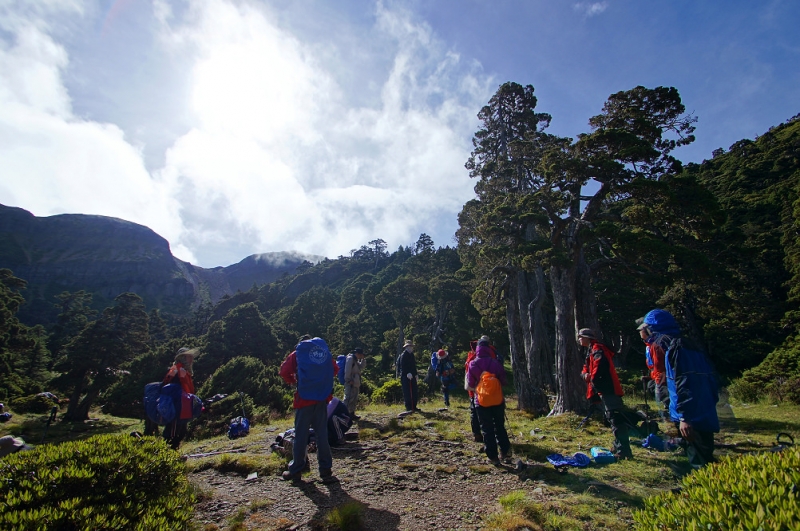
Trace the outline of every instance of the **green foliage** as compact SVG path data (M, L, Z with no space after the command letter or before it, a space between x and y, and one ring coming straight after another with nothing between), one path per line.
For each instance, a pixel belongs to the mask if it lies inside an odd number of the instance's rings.
M41 414L50 412L54 404L52 400L44 396L33 395L16 398L10 403L16 413L28 413Z
M122 366L148 350L148 317L142 300L138 295L131 293L123 293L115 298L115 305L105 309L97 320L88 324L79 334L66 345L55 368L63 373L57 381L61 388L70 391L70 403L64 418L71 421L81 421L87 419L89 410L99 395L103 392L124 373L120 371Z
M798 342L800 336L796 336L787 341L785 345L771 352L761 364L744 372L741 377L730 389L731 394L738 399L744 401L753 401L767 396L779 402L785 400L800 404L800 346Z
M255 303L250 302L235 307L228 312L223 319L212 323L206 335L206 344L203 363L196 366L195 371L198 381L202 381L218 368L237 357L249 357L258 359L265 364L278 363L282 357L278 348L278 342L271 326L261 313Z
M9 269L0 269L0 399L6 400L15 396L35 393L41 391L48 376L46 369L51 357L45 345L44 330L40 327L29 327L19 322L17 314L24 301L20 291L26 287L26 281L15 277Z
M287 387L277 373L277 366L266 367L259 359L251 357L236 357L218 368L211 377L206 380L196 393L203 398L208 398L216 394L236 395L239 391L250 397L255 405L267 407L282 412L286 410L291 404Z
M768 452L725 459L721 463L710 466L683 478L681 491L677 493L667 493L645 499L645 507L633 514L639 530L666 530L670 529L707 530L800 529L800 496L797 489L800 484L800 447L792 447L779 452Z
M353 501L342 504L332 509L326 516L326 521L329 527L336 530L347 531L353 531L362 529L363 524L364 506L358 502Z
M5 457L0 463L0 497L5 501L0 515L0 527L7 529L124 529L141 530L184 529L190 520L194 501L180 456L168 448L162 440L154 438L137 439L127 436L100 435L85 440L38 447L31 451L21 452Z
M403 397L401 384L399 380L395 379L390 379L381 386L373 391L371 399L374 402L385 404L394 404L403 402Z

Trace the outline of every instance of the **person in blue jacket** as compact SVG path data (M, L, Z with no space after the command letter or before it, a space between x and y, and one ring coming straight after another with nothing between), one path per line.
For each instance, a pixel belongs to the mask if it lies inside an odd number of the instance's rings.
M714 446L714 433L721 431L716 409L718 398L718 383L711 364L700 350L694 347L689 340L682 338L680 329L674 317L667 310L655 309L646 314L644 321L651 335L648 341L664 349L667 385L670 397L669 406L670 417L683 438L682 445L685 449L691 466L696 469L715 461L713 454Z

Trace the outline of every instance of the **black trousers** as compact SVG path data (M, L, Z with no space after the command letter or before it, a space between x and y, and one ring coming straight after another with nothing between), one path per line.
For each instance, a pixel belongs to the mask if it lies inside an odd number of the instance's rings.
M502 403L496 406L484 407L478 405L476 408L484 441L486 455L489 459L494 460L498 459L498 446L501 454L508 455L511 448L510 441L505 426L505 404Z

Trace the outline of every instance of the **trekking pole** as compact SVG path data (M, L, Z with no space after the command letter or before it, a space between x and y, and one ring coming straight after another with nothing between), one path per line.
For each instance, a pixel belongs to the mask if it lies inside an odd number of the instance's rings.
M246 416L243 398L244 394L244 393L240 391L237 393L239 393L241 404L242 409L243 417L247 417Z
M646 380L642 377L643 392L645 404L645 408L648 412L649 411L649 407L647 399L647 385ZM645 371L643 371L643 376L646 376Z
M40 444L42 444L44 440L50 425L55 419L58 410L58 406L54 406L51 410L50 415L46 423L45 429L44 429L42 437L40 441Z

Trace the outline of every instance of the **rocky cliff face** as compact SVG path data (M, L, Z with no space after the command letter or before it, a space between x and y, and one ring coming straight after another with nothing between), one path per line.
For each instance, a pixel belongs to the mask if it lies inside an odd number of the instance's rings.
M73 214L38 217L22 209L0 205L0 268L10 268L16 276L29 282L27 290L23 294L27 302L20 312L20 319L29 324L52 322L55 316L52 306L55 296L62 292L84 290L93 294L97 308L108 306L118 294L132 291L141 296L149 308L160 308L164 313L185 314L202 301L215 302L225 295L250 289L253 285L272 282L285 273L292 273L305 259L315 262L322 258L294 253L270 253L251 256L232 266L206 269L182 261L172 256L168 242L150 229L141 225L110 217Z

